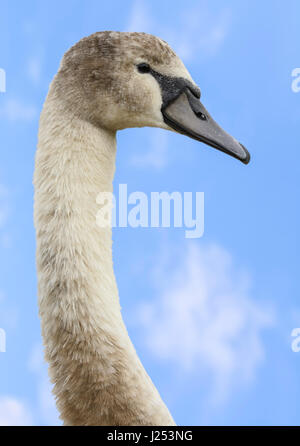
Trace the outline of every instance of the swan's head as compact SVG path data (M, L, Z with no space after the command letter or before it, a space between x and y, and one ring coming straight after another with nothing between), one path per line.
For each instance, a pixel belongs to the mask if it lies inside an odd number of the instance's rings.
M219 127L209 114L200 101L200 91L182 62L166 42L154 36L144 33L108 32L96 33L78 42L64 56L54 83L57 93L69 109L79 117L101 127L114 131L131 127L153 126L177 131L207 144L231 155L248 164L250 157L246 149L236 140Z

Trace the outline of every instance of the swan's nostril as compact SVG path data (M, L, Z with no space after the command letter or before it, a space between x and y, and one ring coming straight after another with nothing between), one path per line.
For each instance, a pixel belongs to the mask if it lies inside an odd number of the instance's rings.
M194 113L196 114L196 116L202 120L204 121L208 119L207 118L205 114L199 111L198 111Z

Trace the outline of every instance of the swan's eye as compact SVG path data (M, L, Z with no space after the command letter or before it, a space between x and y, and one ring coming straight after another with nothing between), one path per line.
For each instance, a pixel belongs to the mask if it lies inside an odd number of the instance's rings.
M137 65L138 71L141 73L146 73L150 72L150 68L151 69L149 64L145 63L141 63Z

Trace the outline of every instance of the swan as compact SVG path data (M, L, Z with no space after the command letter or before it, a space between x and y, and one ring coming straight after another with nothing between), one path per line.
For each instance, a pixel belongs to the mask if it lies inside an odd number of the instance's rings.
M166 42L150 34L106 31L95 33L81 40L65 53L58 71L51 84L41 113L34 176L35 197L34 202L34 221L36 230L37 250L36 257L38 280L39 312L46 359L58 409L64 425L132 425L173 426L175 422L143 366L130 339L121 314L118 291L113 270L111 227L101 228L95 223L98 210L96 199L99 192L111 192L115 167L116 145L116 131L131 127L153 126L181 133L227 153L247 164L250 157L245 147L219 127L200 102L200 91L182 62Z

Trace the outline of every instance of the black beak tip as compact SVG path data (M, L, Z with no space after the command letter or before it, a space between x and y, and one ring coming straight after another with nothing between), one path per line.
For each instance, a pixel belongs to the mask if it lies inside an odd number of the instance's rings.
M243 144L239 143L243 149L245 153L245 157L242 159L241 160L246 166L250 161L251 157L250 154Z

